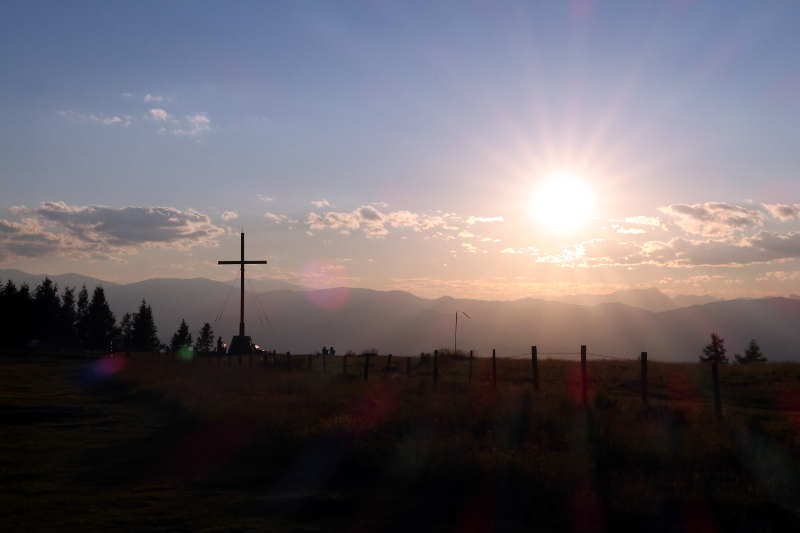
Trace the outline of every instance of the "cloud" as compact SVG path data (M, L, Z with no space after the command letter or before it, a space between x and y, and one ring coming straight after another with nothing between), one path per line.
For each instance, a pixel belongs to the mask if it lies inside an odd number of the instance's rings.
M167 121L170 117L169 113L165 109L159 108L153 108L148 111L148 116L153 119L161 121Z
M266 202L270 202L274 201L274 198L272 197L261 194L257 194L256 197L260 200Z
M633 217L627 217L623 219L623 222L630 224L651 226L658 227L662 225L660 220L656 217L638 216Z
M263 216L268 222L275 224L280 224L290 222L289 218L285 215L269 212L265 212Z
M800 218L800 204L764 204L764 206L772 216L782 221L796 220Z
M144 96L144 102L149 103L160 103L166 100L163 96L155 95L149 93Z
M387 236L390 228L407 229L420 232L436 229L451 231L459 231L459 227L450 222L458 217L448 213L432 215L416 213L405 210L383 213L373 204L367 204L349 212L331 211L324 213L311 212L306 216L306 221L311 230L334 230L344 234L349 234L355 231L362 231L368 238L379 238ZM438 238L445 238L444 234L433 234Z
M57 114L67 119L85 122L91 122L108 126L118 126L127 127L133 122L133 118L128 115L109 115L101 113L81 113L69 110L64 110L60 111L57 111Z
M57 226L84 245L90 245L99 249L133 247L141 245L152 246L169 246L185 248L201 245L213 245L224 230L211 222L209 217L194 210L182 210L171 207L128 207L116 208L104 206L74 206L61 202L43 202L35 211L36 215L42 219Z
M714 202L707 202L702 204L676 204L660 208L660 211L672 217L676 225L688 233L702 235L708 237L729 237L738 232L763 226L763 213L759 210L733 204Z
M329 201L325 199L320 199L322 200L317 200L309 202L312 203L310 204L318 208L330 207L331 205Z
M639 228L629 228L621 226L617 224L613 224L612 226L617 234L622 234L635 235L647 233L645 229Z
M239 216L237 212L227 210L222 213L221 218L226 221L235 219L239 218Z
M62 240L58 235L45 231L35 219L28 218L18 222L0 219L0 261L20 257L39 257L54 254L61 248Z
M181 127L171 130L170 133L180 136L191 136L196 137L208 132L211 130L211 121L207 114L201 112L188 115L185 116L183 125Z
M503 216L481 217L471 216L466 219L466 224L471 225L478 223L482 223L503 222L504 220Z

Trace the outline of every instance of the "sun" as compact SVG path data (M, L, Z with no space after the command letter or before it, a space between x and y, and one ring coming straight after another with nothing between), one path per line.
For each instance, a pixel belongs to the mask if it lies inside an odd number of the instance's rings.
M551 231L564 232L572 232L586 225L592 215L595 202L595 196L589 184L584 180L577 176L569 174L553 174L542 180L536 187L533 194L533 206L535 219L542 225Z

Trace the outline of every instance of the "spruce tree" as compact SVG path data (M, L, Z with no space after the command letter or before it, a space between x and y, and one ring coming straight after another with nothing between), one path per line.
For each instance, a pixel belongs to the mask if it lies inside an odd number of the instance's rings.
M767 362L767 358L762 354L760 347L755 339L751 339L744 356L737 354L735 356L737 362L741 364L762 363Z
M79 293L76 308L76 333L78 337L78 342L84 349L88 349L89 341L89 300L88 293L85 283Z
M715 333L711 333L711 343L706 346L703 350L703 355L700 356L700 362L710 362L727 363L728 361L726 354L726 349L724 345L724 339Z
M225 348L224 343L221 336L217 337L216 349L216 353L220 355L224 354L225 352Z
M119 348L124 351L131 351L133 348L133 324L135 315L129 312L124 314L120 324L120 331Z
M133 315L133 321L131 335L131 342L133 350L142 352L157 351L160 345L160 342L157 336L157 329L154 322L151 307L147 305L145 300L143 299L140 305L138 312Z
M35 337L42 343L50 344L58 338L60 331L59 317L61 308L61 304L57 287L49 278L46 277L35 289L33 302L34 308L34 321L32 325Z
M105 297L104 289L100 286L95 288L87 313L87 347L92 350L109 350L111 347L111 341L114 335L115 325L115 318L109 307Z
M74 288L66 287L63 293L59 319L60 341L67 347L74 348L77 342L76 323L76 316Z
M175 353L179 352L183 348L192 346L192 338L185 320L182 319L181 323L178 329L171 339L170 350Z
M195 352L200 353L210 353L212 349L214 340L214 333L209 323L205 323L201 329L195 344Z

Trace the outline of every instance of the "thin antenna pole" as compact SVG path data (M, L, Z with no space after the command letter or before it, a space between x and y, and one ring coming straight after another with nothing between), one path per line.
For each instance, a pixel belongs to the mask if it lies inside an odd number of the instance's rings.
M455 316L454 338L454 346L453 355L455 355L457 351L457 338L458 318L458 311L456 311Z

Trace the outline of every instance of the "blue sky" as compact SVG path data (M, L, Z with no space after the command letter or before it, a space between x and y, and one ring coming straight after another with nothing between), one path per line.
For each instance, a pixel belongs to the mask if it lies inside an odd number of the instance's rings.
M317 265L329 265L324 282L411 290L426 294L488 295L504 286L504 297L583 289L591 291L653 284L672 291L755 294L792 291L800 250L777 254L770 250L740 263L695 260L675 238L728 257L757 248L762 231L781 238L776 248L793 247L798 220L791 208L800 202L798 136L800 73L800 6L797 2L615 1L578 0L567 2L6 2L0 20L1 212L10 236L0 247L2 265L49 272L77 270L111 279L129 280L158 275L217 275L210 262L236 238L230 232L242 226L276 263L268 274L301 281ZM566 174L577 175L591 186L594 212L580 232L563 233L529 219L538 182ZM645 252L587 265L585 252L599 241L636 246ZM658 218L659 226L642 226L643 233L618 233L619 220L640 216ZM185 225L170 234L156 207L174 208ZM650 243L665 243L684 260L654 258ZM139 237L121 239L116 225L140 224ZM765 280L770 272L783 272L784 284ZM371 206L377 218L362 218L361 208ZM729 207L741 209L745 219L731 219ZM167 256L171 266L154 265L153 258ZM581 245L585 255L566 257ZM470 217L496 220L469 224Z

